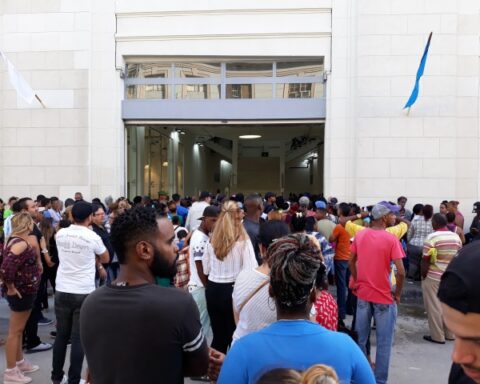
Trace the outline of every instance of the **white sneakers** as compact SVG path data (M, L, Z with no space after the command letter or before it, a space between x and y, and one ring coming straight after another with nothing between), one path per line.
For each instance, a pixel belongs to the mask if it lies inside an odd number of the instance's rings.
M4 384L16 384L20 383L24 384L32 382L32 378L25 376L24 373L31 373L36 371L40 368L38 365L34 365L30 362L24 359L22 362L18 363L16 367L12 369L4 371Z
M12 368L14 369L6 370L4 373L4 384L20 384L18 383L26 384L31 382L32 378L25 376L22 372L18 367Z

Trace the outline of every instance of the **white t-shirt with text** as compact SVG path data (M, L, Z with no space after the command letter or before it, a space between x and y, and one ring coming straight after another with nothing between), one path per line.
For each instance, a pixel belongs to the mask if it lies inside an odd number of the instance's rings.
M101 239L96 233L84 226L72 225L70 227L61 229L56 235L56 243L58 251L59 263L56 280L56 288L59 292L75 294L88 294L95 290L95 257L105 252L106 248Z

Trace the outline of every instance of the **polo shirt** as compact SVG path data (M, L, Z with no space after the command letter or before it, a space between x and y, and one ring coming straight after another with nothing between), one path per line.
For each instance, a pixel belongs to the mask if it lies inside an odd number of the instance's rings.
M341 383L351 383L374 384L375 380L370 366L364 355L352 339L346 334L330 331L318 324L305 320L280 320L261 330L245 336L237 341L227 355L222 367L218 380L218 384L254 384L264 373L276 368L294 369L303 371L316 364L325 364L334 368Z

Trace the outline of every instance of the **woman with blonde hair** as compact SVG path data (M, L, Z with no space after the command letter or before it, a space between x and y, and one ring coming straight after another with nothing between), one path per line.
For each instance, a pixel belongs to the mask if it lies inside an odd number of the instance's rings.
M0 271L0 275L3 282L2 291L8 302L11 311L8 334L5 348L6 366L4 377L4 383L29 383L32 379L23 374L36 371L40 368L23 359L22 344L22 335L34 304L40 281L41 272L37 263L37 254L35 249L29 242L29 234L33 228L34 222L29 213L18 213L12 219L12 233L5 245Z
M242 224L244 213L236 201L227 201L222 206L221 211L210 240L206 247L202 262L205 276L207 274L208 282L206 288L207 311L211 320L213 335L212 348L226 354L236 327L232 307L232 294L235 281L239 273L243 270L256 268L258 266L251 241Z
M335 371L332 367L322 364L318 364L311 367L302 374L302 379L301 384L339 384L339 380L337 375Z

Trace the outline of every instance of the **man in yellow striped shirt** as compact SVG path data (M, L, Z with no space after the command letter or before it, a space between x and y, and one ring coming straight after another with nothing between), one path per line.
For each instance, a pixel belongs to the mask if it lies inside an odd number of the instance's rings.
M446 339L451 341L454 337L443 321L441 303L437 296L440 280L450 262L456 255L462 246L461 238L455 233L450 231L447 227L447 222L445 217L437 212L432 218L432 225L434 232L429 235L424 242L422 262L421 266L422 282L422 290L426 312L427 312L430 335L424 336L425 340L433 343L444 344Z

